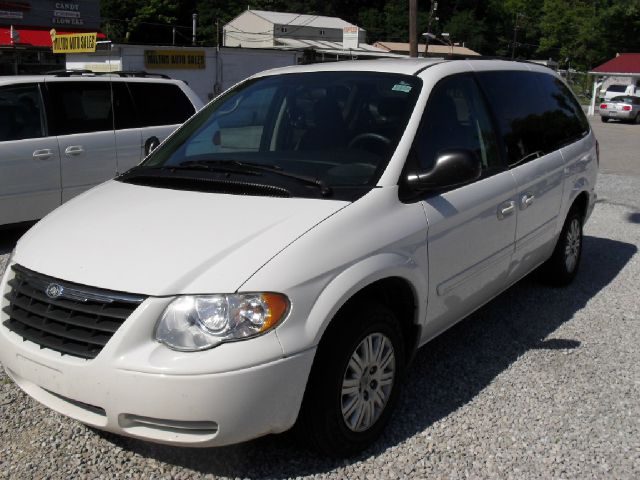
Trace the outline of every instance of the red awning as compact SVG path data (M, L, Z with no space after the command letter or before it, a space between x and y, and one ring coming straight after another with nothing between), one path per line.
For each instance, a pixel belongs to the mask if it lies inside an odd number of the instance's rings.
M18 31L19 38L15 45L26 45L42 47L52 47L52 42L49 30L28 28L14 27L14 31ZM0 45L12 45L10 34L10 27L4 27L0 27ZM58 34L83 33L88 33L86 32L77 32L56 30ZM97 37L99 39L104 39L107 37L103 34L98 32Z
M613 74L617 73L626 74L640 74L640 53L623 53L593 69L591 73Z

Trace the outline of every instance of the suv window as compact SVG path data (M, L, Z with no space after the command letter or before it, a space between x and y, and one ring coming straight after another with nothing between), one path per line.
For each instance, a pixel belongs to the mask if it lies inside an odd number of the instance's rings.
M548 110L545 114L548 120L546 124L549 137L545 153L555 150L582 137L588 133L590 127L582 108L568 88L559 78L550 75L540 74L535 74L541 85Z
M194 107L181 89L176 84L149 83L131 82L128 85L132 95L138 112L139 124L140 127L178 124L182 123L195 113Z
M40 90L37 84L25 84L21 85L0 87L0 141L29 139L45 136L45 129L44 112Z
M186 156L210 153L212 144L222 151L245 152L255 152L259 150L267 116L271 108L276 90L276 86L269 86L266 88L254 90L248 93L246 97L232 101L228 107L221 109L219 120L211 123L205 128L196 134L186 149Z
M113 118L110 82L52 82L47 84L52 106L52 133L56 135L64 135L111 130L113 129Z
M562 146L584 135L590 129L581 109L567 88L559 79L547 74L521 71L500 72L480 72L477 76L498 119L498 124L506 150L509 166L516 166L556 150Z
M431 93L422 119L422 123L415 144L420 169L429 170L433 167L436 157L440 151L448 149L467 149L473 151L481 161L484 170L502 166L495 136L479 89L473 77L466 73L445 78L436 85Z
M115 129L117 130L135 128L139 125L136 109L126 83L122 82L112 82L113 95L114 115Z

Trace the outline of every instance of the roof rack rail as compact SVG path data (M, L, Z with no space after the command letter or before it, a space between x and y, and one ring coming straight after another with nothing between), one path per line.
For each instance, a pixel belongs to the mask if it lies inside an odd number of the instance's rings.
M165 79L171 79L171 77L165 74L159 73L150 73L143 70L138 71L120 70L118 71L105 72L105 74L110 74L117 75L123 77L142 77L144 78L149 77L153 77Z
M67 70L54 70L45 72L46 75L51 75L63 77L66 77L75 75L94 74L95 72L85 69L69 69Z

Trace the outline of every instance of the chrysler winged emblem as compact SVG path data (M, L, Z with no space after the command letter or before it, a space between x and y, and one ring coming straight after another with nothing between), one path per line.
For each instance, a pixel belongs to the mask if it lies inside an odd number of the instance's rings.
M57 298L61 296L64 290L62 286L53 282L46 287L45 292L48 297L52 299L53 299Z

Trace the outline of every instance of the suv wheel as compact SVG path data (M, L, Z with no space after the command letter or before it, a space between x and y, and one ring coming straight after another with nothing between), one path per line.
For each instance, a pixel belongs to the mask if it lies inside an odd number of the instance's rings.
M392 311L381 305L359 305L355 308L350 308L336 317L332 330L327 332L318 349L298 422L299 432L312 442L314 447L327 454L337 456L346 456L354 454L369 446L379 435L389 420L398 396L400 383L405 368L402 334L396 317Z
M572 209L569 213L566 219L552 255L542 267L544 278L547 283L559 286L567 285L573 280L577 273L581 256L583 240L582 220L582 216L577 210Z

